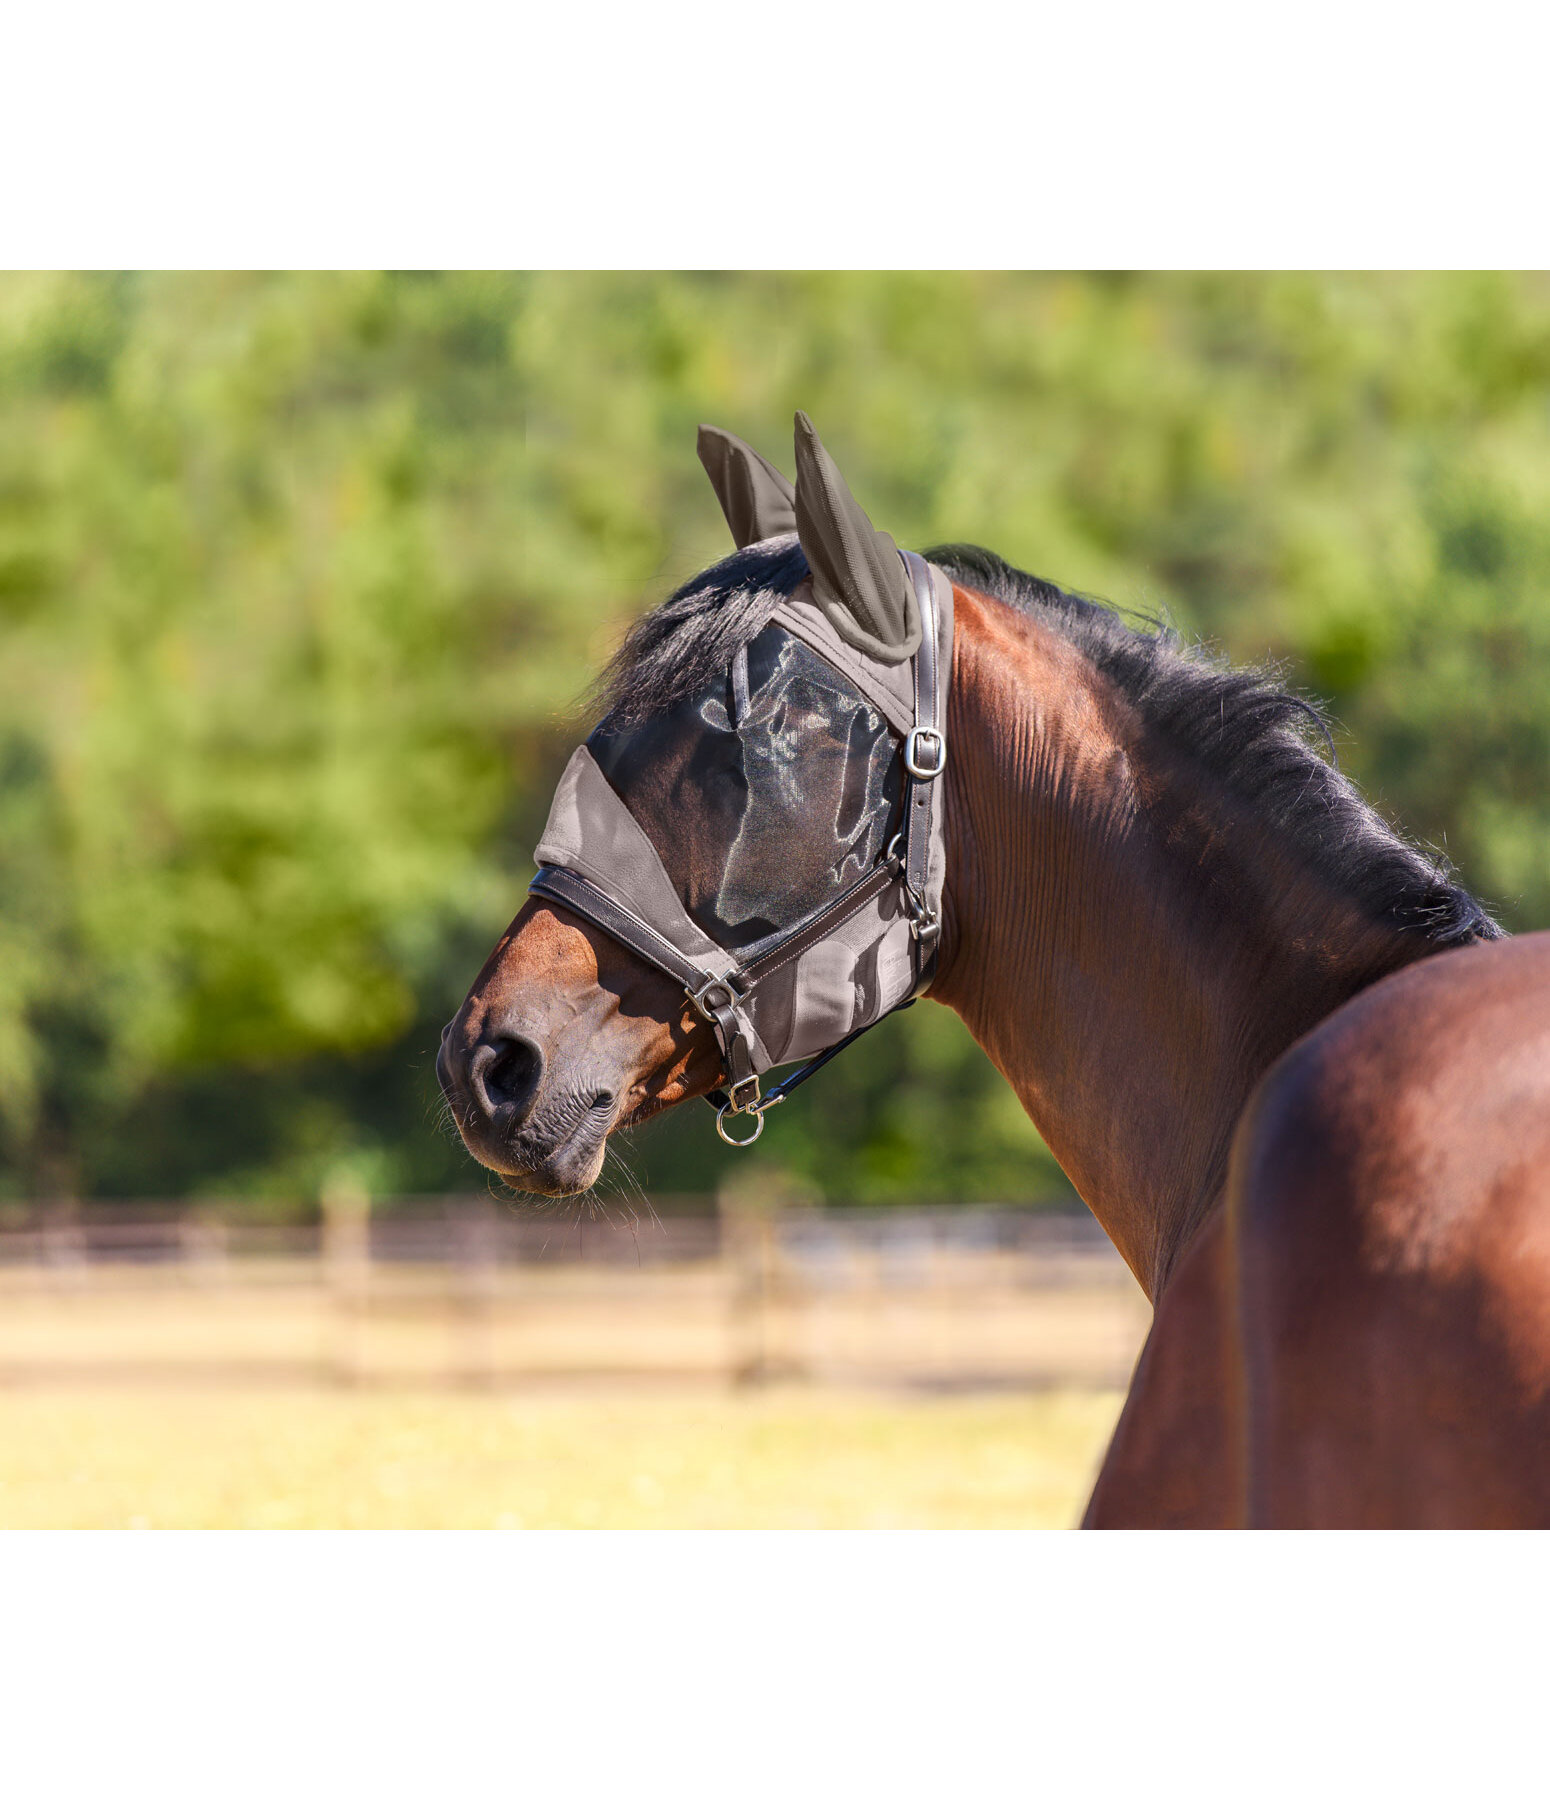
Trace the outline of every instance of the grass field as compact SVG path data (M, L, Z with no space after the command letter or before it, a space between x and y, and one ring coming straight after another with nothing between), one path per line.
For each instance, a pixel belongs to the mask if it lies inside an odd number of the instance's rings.
M72 1387L0 1389L0 1527L149 1528L1059 1528L1075 1524L1122 1399L1119 1393L907 1398L786 1387L754 1392L507 1394Z

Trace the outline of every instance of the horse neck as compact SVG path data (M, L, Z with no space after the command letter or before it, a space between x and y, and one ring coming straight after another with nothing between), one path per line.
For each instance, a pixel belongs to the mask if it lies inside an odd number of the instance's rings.
M947 797L948 872L941 967L932 995L954 1008L1015 1090L1040 1133L1154 1301L1193 1233L1221 1201L1231 1132L1256 1081L1284 1049L1361 987L1427 950L1364 915L1305 868L1218 782L1169 746L1077 649L1049 627L976 593L957 589Z

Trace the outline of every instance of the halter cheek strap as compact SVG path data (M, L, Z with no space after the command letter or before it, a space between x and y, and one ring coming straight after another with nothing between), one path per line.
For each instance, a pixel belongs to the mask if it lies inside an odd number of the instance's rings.
M921 616L923 637L914 661L915 722L904 743L903 760L908 779L904 832L904 890L916 947L916 993L920 992L934 966L941 918L927 903L935 787L946 766L947 746L942 714L935 590L929 566L916 553L904 552L903 557L911 576Z
M585 918L678 984L715 1033L724 1071L724 1087L706 1098L717 1108L717 1131L727 1143L745 1148L761 1135L764 1114L888 1013L856 1029L815 1056L761 1097L754 1048L758 1038L747 1008L760 983L806 953L897 884L911 934L913 979L909 993L888 1012L903 1010L930 984L940 938L940 915L930 904L930 861L936 788L947 758L938 645L938 610L931 568L917 554L900 552L911 578L921 615L922 633L913 668L914 722L903 743L904 809L901 828L874 869L821 910L761 946L758 956L743 964L729 952L721 952L721 969L695 962L635 910L574 869L552 864L541 865L529 891ZM744 1140L727 1135L726 1119L741 1112L754 1116L755 1130Z

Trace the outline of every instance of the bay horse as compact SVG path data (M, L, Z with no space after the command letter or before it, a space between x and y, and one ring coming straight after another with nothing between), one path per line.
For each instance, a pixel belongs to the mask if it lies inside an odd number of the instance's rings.
M947 867L932 999L953 1008L995 1064L1152 1301L1155 1317L1083 1522L1098 1527L1410 1527L1550 1525L1550 933L1508 939L1445 867L1394 831L1319 750L1309 706L1262 672L1238 670L970 547L950 544L923 553L951 586L953 622L943 801ZM468 1149L518 1191L579 1193L599 1175L607 1135L717 1087L723 1078L715 1033L674 982L589 919L535 894L512 921L444 1035L438 1071ZM811 590L822 554L806 527L793 532L785 478L750 452L716 483L741 548L636 624L606 677L607 716L658 719L719 680L785 599ZM721 871L697 822L692 758L672 776L668 856L686 891L713 892ZM782 824L795 867L818 827L797 793Z

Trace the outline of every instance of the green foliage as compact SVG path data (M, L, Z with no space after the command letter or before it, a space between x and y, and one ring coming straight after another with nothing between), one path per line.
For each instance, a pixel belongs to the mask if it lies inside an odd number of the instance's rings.
M435 1036L520 897L553 779L581 728L583 692L630 616L725 549L720 518L692 451L698 421L722 422L789 466L791 412L809 409L873 517L905 543L973 539L1046 576L1218 638L1237 659L1279 658L1336 708L1344 763L1405 826L1442 846L1512 927L1550 924L1550 378L1550 283L1520 276L475 275L0 277L0 1188L113 1193L310 1190L345 1158L399 1189L466 1183L466 1159L435 1127ZM951 1017L927 1005L876 1034L773 1120L766 1153L835 1197L1059 1192L1061 1178L1003 1085ZM708 1187L726 1167L700 1107L647 1130L627 1157L658 1190Z

